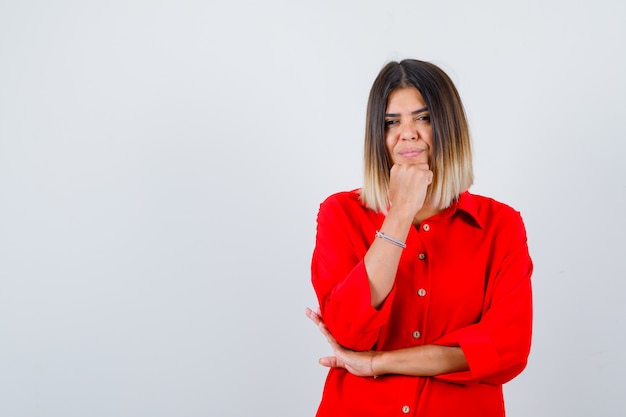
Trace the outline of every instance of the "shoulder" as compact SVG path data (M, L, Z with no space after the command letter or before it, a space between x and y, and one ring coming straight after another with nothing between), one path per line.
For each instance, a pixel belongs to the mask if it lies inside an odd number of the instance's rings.
M356 189L351 191L344 191L333 194L326 198L320 205L318 216L318 221L325 219L332 219L336 222L358 223L369 217L375 217L379 215L364 205L360 198L360 189Z
M335 193L329 196L321 203L320 208L322 209L335 210L358 209L364 207L360 199L360 189L357 189L349 191L343 191Z
M525 235L525 229L521 215L519 211L509 205L492 198L467 192L461 196L459 203L461 208L469 212L481 226L484 230L497 229L501 231L507 230L516 235Z
M486 211L490 213L520 213L512 207L493 198L476 194L473 194L469 192L465 192L467 198L471 200L476 206L479 212Z

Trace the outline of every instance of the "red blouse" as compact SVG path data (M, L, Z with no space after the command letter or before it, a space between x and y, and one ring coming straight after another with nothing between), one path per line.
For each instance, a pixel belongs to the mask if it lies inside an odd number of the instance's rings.
M350 349L386 351L427 344L461 347L471 370L430 377L391 375L369 378L357 377L340 368L330 368L317 417L368 416L409 416L431 417L460 416L501 417L505 415L501 385L517 376L525 367L530 348L532 324L531 275L533 267L528 251L525 229L519 212L495 200L465 192L451 207L410 229L400 262L394 286L379 310L371 306L369 285L363 259L384 219L384 215L367 208L361 203L357 190L332 195L320 205L316 243L312 261L312 279L324 321L338 343Z

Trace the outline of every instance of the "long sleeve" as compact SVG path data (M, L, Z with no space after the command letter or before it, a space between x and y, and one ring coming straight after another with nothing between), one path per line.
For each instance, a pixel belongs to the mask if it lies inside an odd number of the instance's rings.
M318 216L316 244L312 261L312 282L316 292L323 318L330 331L341 345L356 350L370 350L378 338L380 329L387 322L395 293L393 289L379 310L371 307L371 297L368 279L363 259L370 245L377 227L382 223L383 217L363 207L358 200L356 193L342 193L331 197L321 204Z
M463 193L453 205L410 229L400 260L393 288L379 310L372 307L368 280L363 259L384 219L384 215L369 210L359 203L357 192L333 194L320 206L316 243L312 263L312 280L326 325L341 345L357 351L369 350L390 351L426 345L461 346L469 366L469 371L444 374L434 377L388 374L375 379L358 377L341 368L332 368L329 372L318 417L363 415L382 416L411 414L431 416L452 415L504 417L502 385L524 369L529 354L532 325L531 275L533 267L526 243L526 233L519 212L490 198Z
M494 268L487 286L482 315L478 323L448 333L437 340L435 344L462 347L470 368L469 371L441 375L437 378L447 381L460 383L479 382L495 384L503 384L516 376L525 368L530 349L532 328L532 295L530 279L533 267L526 243L526 233L521 219L516 212L502 229L507 235L505 239L497 239L495 244L506 253L501 261L494 261Z

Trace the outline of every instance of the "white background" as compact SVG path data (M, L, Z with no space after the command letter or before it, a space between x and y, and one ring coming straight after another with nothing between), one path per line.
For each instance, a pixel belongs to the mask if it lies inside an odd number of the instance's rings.
M317 306L308 273L318 205L329 193L360 187L366 97L376 74L387 61L409 57L431 60L450 74L465 101L475 146L476 183L472 190L504 201L523 212L534 262L535 328L533 349L526 372L505 387L508 416L624 416L626 376L625 228L626 3L618 0L574 1L302 1L228 2L180 0L145 1L0 0L0 415L9 417L132 416L313 416L320 398L325 372L316 361L330 352L326 343L304 316L304 306Z

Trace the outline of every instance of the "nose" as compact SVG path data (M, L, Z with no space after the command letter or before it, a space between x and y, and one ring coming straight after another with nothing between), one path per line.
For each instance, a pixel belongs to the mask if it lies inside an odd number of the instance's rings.
M404 123L401 127L401 139L406 140L410 140L412 141L417 139L417 133L415 129L408 123Z

